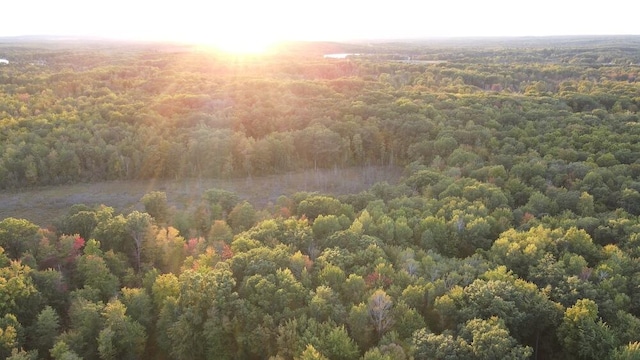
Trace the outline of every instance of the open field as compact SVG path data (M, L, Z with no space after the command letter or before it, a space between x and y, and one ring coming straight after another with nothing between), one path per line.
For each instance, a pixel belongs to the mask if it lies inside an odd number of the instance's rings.
M280 195L290 195L299 191L317 192L337 195L361 192L377 182L397 183L403 170L396 167L359 167L355 168L295 172L281 175L236 179L194 179L184 180L118 181L55 186L8 192L0 192L0 219L11 217L27 219L41 226L47 226L57 217L65 214L73 204L97 205L102 204L113 207L120 212L128 212L135 209L142 210L140 200L143 195L151 191L162 191L166 193L170 204L178 210L188 208L196 204L205 190L212 188L219 188L235 192L243 199L247 200L259 209L275 202Z

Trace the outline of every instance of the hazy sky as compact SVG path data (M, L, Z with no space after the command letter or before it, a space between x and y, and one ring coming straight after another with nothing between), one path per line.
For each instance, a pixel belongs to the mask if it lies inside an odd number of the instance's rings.
M595 34L640 34L640 23L637 19L640 2L632 0L609 0L605 1L543 0L532 1L502 0L410 0L260 0L207 1L203 0L112 0L106 1L70 0L5 0L1 6L3 15L0 21L0 36L33 35L82 35L137 39L168 40L188 40L215 44L239 42L270 42L280 40L336 40L465 36L529 36Z

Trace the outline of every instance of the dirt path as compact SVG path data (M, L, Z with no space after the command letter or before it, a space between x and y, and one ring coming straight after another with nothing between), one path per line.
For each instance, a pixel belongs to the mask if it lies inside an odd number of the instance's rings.
M361 192L377 182L386 181L394 184L401 178L402 168L384 167L361 167L355 168L298 172L270 176L227 180L215 179L193 179L174 181L165 180L139 181L120 181L67 185L8 192L0 192L0 220L8 217L25 218L41 226L47 226L56 218L66 213L73 204L98 205L102 204L113 207L117 211L126 213L135 209L142 210L140 200L143 195L151 191L161 191L165 192L171 205L178 209L190 208L199 201L201 196L207 189L219 188L235 192L258 208L262 208L274 202L280 195L290 195L299 191L317 192L337 195Z

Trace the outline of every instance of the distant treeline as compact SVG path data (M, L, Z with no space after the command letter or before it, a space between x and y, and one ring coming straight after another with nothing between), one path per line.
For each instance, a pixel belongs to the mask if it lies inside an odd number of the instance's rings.
M571 65L589 54L608 64L612 61L610 47L582 49L572 48L557 50L570 58L563 63L521 62L520 57L531 52L533 57L554 56L549 49L504 49L482 54L485 64L455 61L444 64L413 64L383 61L368 57L339 60L290 54L260 58L231 58L196 51L164 52L132 47L119 52L108 48L50 50L3 47L12 63L0 66L0 188L8 188L118 179L229 177L260 175L301 169L369 164L450 163L466 173L484 166L504 165L507 172L518 159L535 151L541 159L550 153L568 163L587 160L587 156L612 156L622 164L633 164L638 158L635 112L640 104L636 80L640 68L624 65L632 60L620 49L616 66L591 66ZM476 48L449 48L450 58L477 54ZM431 48L411 51L424 59L435 51Z

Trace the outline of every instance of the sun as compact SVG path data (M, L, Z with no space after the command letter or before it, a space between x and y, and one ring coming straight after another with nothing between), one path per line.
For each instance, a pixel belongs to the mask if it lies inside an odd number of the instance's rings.
M187 41L195 43L217 51L232 55L259 55L267 53L272 45L278 43L278 38L272 34L266 33L259 34L246 32L239 32L229 31L225 33L209 34L201 33L190 36Z
M239 36L228 36L222 39L218 39L210 43L211 46L223 52L231 54L242 54L253 55L264 54L275 41L273 40L268 40L264 38L241 35Z
M269 50L272 45L297 37L302 27L292 21L299 18L291 16L289 2L274 6L271 2L248 0L240 0L216 3L214 13L208 6L204 6L205 2L198 2L194 0L182 0L180 6L163 7L157 10L159 19L151 19L152 25L135 23L131 25L135 31L125 32L132 34L148 31L151 38L195 44L211 49L231 54L263 54Z

